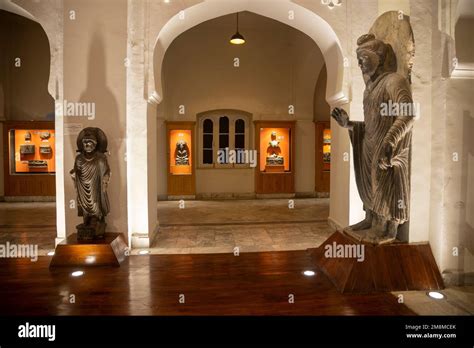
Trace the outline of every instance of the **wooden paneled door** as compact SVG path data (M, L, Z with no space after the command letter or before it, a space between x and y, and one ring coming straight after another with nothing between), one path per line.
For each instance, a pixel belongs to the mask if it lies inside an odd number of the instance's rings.
M330 121L322 121L320 122L315 122L315 147L316 145L315 154L315 192L321 194L329 194L330 190L330 162L327 162L327 153L326 156L326 162L324 152L329 150L329 158L330 156L330 140ZM328 133L329 135L329 143L328 140Z
M255 169L255 188L257 194L265 194L294 193L295 191L295 129L295 121L255 121L255 142L257 150L258 165ZM264 149L269 143L269 139L261 139L261 132L272 129L285 131L288 137L286 145L282 144L282 149L285 159L283 169L272 171L265 169L265 154Z
M54 122L36 121L6 121L3 125L3 145L4 167L4 191L6 197L15 196L55 196L55 172L34 172L34 168L31 173L26 171L23 173L15 173L15 164L12 160L11 156L20 156L20 153L17 154L15 149L11 152L11 146L15 146L11 141L11 131L20 130L54 130ZM54 155L55 149L52 145L52 152L49 156L53 158L53 167L54 165ZM39 149L37 145L34 153L38 153ZM16 157L13 157L14 162Z
M195 122L166 122L167 130L167 175L168 181L167 185L168 191L168 196L191 196L195 195L195 180L195 167L196 158L195 153L195 146L196 142L194 136ZM176 165L175 158L176 145L177 141L185 141L189 152L189 165Z

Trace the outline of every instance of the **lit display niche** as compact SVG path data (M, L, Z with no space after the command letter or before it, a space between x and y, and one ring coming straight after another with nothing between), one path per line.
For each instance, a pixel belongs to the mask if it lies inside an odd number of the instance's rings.
M55 173L55 131L51 129L11 129L9 132L9 138L10 174L48 174Z
M325 171L329 171L330 169L331 155L331 130L327 128L323 130L323 150L322 148L323 156L323 170Z
M260 171L267 173L278 173L289 172L291 169L290 165L291 163L290 155L291 147L291 135L290 128L260 128Z
M192 134L191 130L170 130L169 137L169 147L170 151L169 152L170 174L175 175L192 175Z

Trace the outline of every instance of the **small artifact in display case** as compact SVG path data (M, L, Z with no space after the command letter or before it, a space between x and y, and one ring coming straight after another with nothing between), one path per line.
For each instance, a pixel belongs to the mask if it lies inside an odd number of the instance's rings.
M52 153L52 149L51 146L47 145L44 145L40 146L40 154L50 154Z
M189 165L189 148L185 140L180 140L176 143L175 156L175 165Z
M8 130L8 150L10 165L10 175L27 175L30 173L37 175L43 174L47 175L55 173L55 142L55 129L44 129L32 124L32 127L27 129L17 129L15 128Z
M44 168L48 166L47 161L45 160L32 160L28 161L28 167L35 168Z
M192 131L188 129L169 129L168 149L169 163L169 168L170 174L175 175L192 175L192 166L193 162L192 153L192 140L191 135Z
M51 137L51 133L49 131L45 131L40 133L40 137L42 141L46 141Z
M284 165L284 158L281 154L280 142L277 140L277 136L276 132L272 132L271 135L271 139L268 146L267 151L266 163L268 166L275 165L280 166Z
M29 142L30 141L31 141L32 136L30 132L28 131L27 130L24 136L24 140Z
M35 154L35 145L20 145L20 154L23 155L28 155Z
M259 144L260 150L259 161L260 171L268 173L283 173L291 171L290 166L291 161L290 158L290 141L291 137L290 128L282 127L271 127L260 128Z
M324 129L323 134L323 158L324 170L330 170L331 154L331 130L329 129Z

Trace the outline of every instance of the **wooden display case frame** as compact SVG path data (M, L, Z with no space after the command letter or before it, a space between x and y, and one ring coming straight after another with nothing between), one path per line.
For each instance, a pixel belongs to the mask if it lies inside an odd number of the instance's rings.
M196 142L195 137L195 121L166 121L167 147L166 157L167 155L167 190L168 196L176 196L180 197L195 196L196 192L196 155L195 146ZM191 130L191 162L192 174L180 175L171 173L170 152L174 150L170 148L170 132L173 130Z
M330 121L316 121L315 124L315 141L316 145L315 156L315 192L321 194L329 194L330 190L330 173L331 169L327 170L324 169L323 152L323 137L324 129L330 129Z
M296 121L265 121L259 120L254 122L255 130L255 145L257 149L257 155L258 161L257 166L255 169L255 188L256 194L295 194L295 146L295 127ZM289 151L290 170L286 172L262 172L260 169L260 128L288 128L290 131L290 153Z
M56 196L55 177L55 173L45 173L29 174L25 173L17 174L12 174L10 166L10 155L9 132L12 130L21 130L26 129L30 130L55 129L55 125L53 121L5 121L3 124L3 144L4 166L4 194L6 197L15 196Z

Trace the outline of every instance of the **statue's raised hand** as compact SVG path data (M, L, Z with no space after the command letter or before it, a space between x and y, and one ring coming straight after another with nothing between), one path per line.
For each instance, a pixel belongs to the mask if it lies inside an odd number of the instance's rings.
M346 128L351 128L352 126L351 122L349 121L349 117L346 111L340 108L336 108L338 107L334 108L331 114L331 115L337 122L341 127Z

